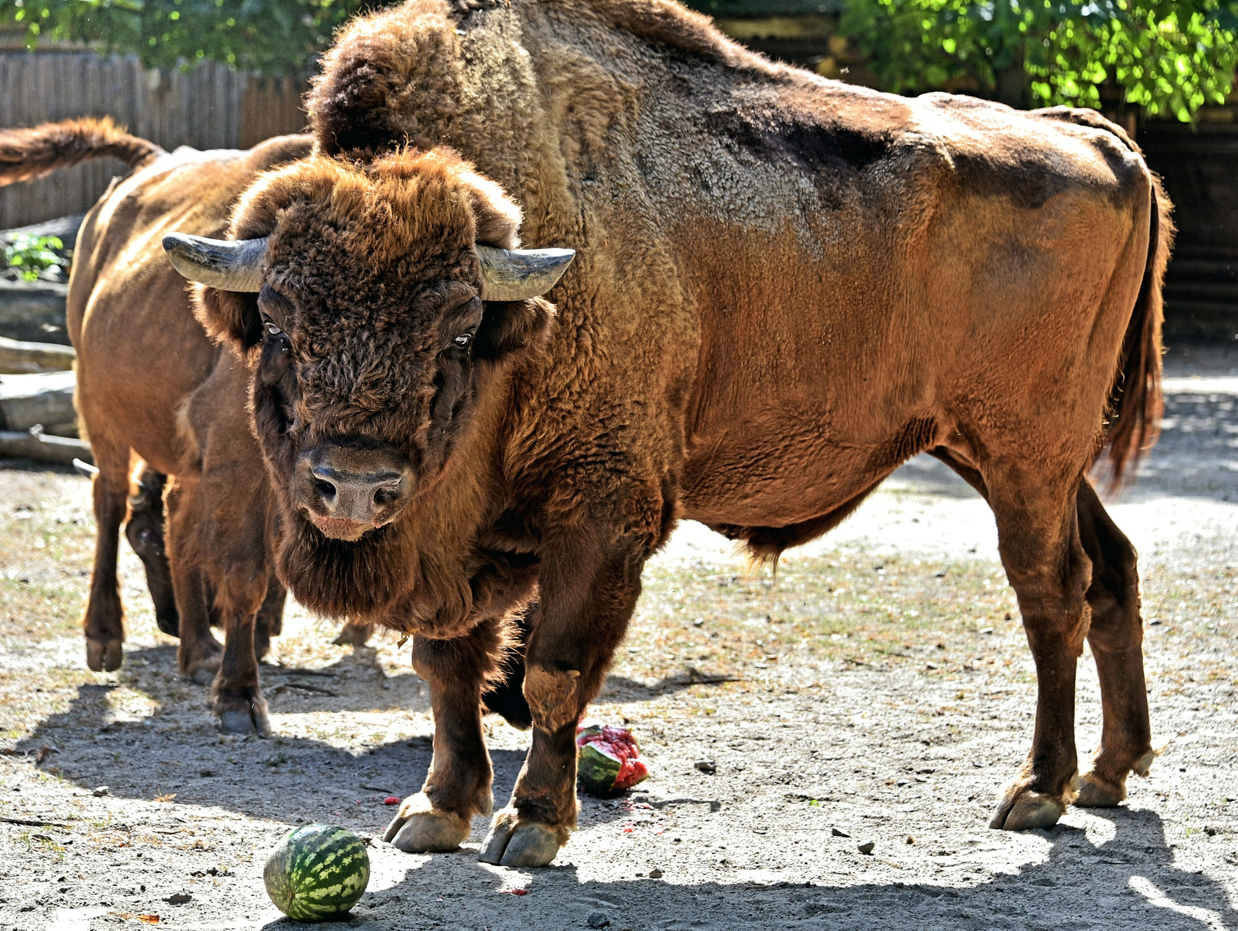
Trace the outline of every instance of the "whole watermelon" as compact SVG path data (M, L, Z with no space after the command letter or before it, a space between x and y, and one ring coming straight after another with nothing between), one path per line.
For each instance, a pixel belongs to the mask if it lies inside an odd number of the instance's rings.
M367 886L370 874L369 859L364 843L354 834L338 826L316 823L296 828L283 837L268 859L264 871L264 881L269 897L283 913L294 920L311 922L330 919L347 911L359 901Z

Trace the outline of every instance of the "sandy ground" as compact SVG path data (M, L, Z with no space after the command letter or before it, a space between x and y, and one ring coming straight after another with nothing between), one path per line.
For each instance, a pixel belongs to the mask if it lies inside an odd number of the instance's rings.
M727 543L699 526L685 525L650 566L638 616L594 713L609 722L627 722L641 740L653 775L626 800L582 800L580 829L550 869L519 872L478 863L482 819L461 853L417 856L371 841L373 878L348 927L415 929L1045 928L1238 929L1238 727L1233 658L1238 606L1238 354L1215 352L1171 357L1166 432L1131 491L1110 511L1142 552L1149 681L1155 739L1168 744L1147 780L1132 779L1130 801L1112 812L1073 810L1052 830L1013 834L986 829L995 794L1027 752L1033 720L1034 677L1015 602L1000 570L991 515L971 490L929 459L912 461L835 534L785 558L777 580L746 568ZM287 927L262 890L261 863L283 832L301 822L330 820L373 839L393 811L382 798L416 790L430 760L428 694L391 638L357 650L328 645L334 626L294 611L262 674L278 737L266 740L220 736L204 706L205 691L175 674L174 641L156 633L137 561L126 549L122 567L130 626L125 665L116 675L87 672L76 622L84 602L93 532L86 483L74 475L9 464L0 479L0 929L65 931L146 926L201 929ZM490 718L498 801L510 793L528 736ZM1079 670L1078 737L1082 754L1096 742L1100 724L1095 672L1086 653Z

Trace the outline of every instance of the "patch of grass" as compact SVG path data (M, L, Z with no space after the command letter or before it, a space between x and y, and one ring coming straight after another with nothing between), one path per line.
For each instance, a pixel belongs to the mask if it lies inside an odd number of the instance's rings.
M86 585L76 580L72 583L50 580L45 581L26 577L0 578L0 636L6 641L42 641L58 636L68 636L77 632L80 618L84 610L86 597Z
M84 608L93 549L94 525L87 513L82 512L84 501L69 499L50 490L32 489L0 501L0 539L5 540L0 555L0 641L41 641L74 632Z
M840 662L862 665L929 660L938 668L1005 662L1003 635L1018 630L1016 601L999 564L983 560L954 561L946 565L899 557L873 556L860 547L849 547L824 557L792 557L782 561L776 579L768 569L718 573L715 567L671 566L646 571L644 592L615 672L640 679L673 675L694 669L712 674L760 671L761 678L814 679L822 664Z
M50 835L25 831L18 834L18 841L25 847L28 852L44 852L52 854L55 860L64 860L66 848L54 840Z

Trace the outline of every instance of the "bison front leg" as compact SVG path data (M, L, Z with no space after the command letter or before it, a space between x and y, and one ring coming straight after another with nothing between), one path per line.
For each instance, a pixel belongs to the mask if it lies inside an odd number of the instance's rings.
M555 558L545 560L540 581L542 615L534 622L526 652L524 692L532 714L532 744L508 806L497 814L479 855L482 861L514 867L536 867L550 864L577 824L575 728L586 707L598 691L614 650L624 633L640 592L640 572L651 546L615 546L607 556L596 553L597 545L578 540L575 546L563 548Z
M234 733L256 733L263 737L271 735L271 728L267 705L260 689L257 654L255 648L258 613L267 593L265 565L253 573L244 573L240 567L235 567L222 580L216 596L216 604L224 621L225 642L222 660L211 690L210 705L218 718L223 731Z
M430 687L434 721L433 758L421 791L405 799L384 833L384 839L400 849L411 852L453 850L467 838L473 814L488 815L492 808L492 769L482 730L481 695L487 681L496 675L507 643L503 621L488 618L477 625L466 636L449 640L433 640L419 636L414 639L413 666Z

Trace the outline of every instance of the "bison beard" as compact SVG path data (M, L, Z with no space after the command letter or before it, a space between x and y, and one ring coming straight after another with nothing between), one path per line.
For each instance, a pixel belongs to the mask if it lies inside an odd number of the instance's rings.
M406 590L409 567L416 562L416 554L404 537L389 525L369 531L354 543L328 538L300 515L294 512L285 516L277 557L278 573L296 593L299 601L312 611L334 617L343 617L353 614L369 617L379 614L387 604ZM453 601L463 607L463 598L458 595Z

